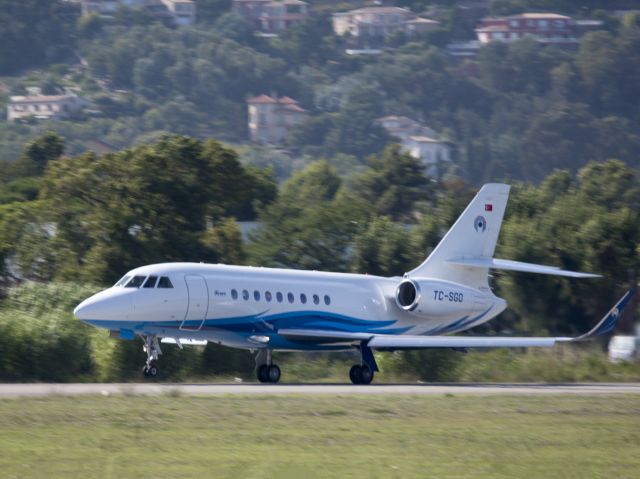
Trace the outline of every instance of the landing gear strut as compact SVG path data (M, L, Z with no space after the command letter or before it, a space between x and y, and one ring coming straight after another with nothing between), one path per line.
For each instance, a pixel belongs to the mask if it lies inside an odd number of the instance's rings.
M278 383L280 379L281 373L280 369L277 365L272 363L272 351L269 349L260 349L256 355L256 376L259 382L264 383Z
M367 346L365 342L363 341L360 346L361 358L361 363L352 366L349 372L350 381L354 384L370 384L374 377L374 372L379 370L371 349Z
M147 356L146 363L143 369L144 376L148 378L153 378L157 377L159 371L157 365L158 356L162 354L158 339L155 335L151 336L143 336L144 342L143 349Z

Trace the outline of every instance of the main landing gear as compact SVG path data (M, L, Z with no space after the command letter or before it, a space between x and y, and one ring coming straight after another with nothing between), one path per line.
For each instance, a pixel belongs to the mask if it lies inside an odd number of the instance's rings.
M353 384L370 384L374 377L374 372L379 370L371 349L367 346L365 342L362 342L359 348L361 353L361 364L356 364L351 367L349 373L349 378Z
M144 343L143 348L147 356L146 363L143 369L143 373L146 378L153 378L157 377L159 371L157 365L158 356L162 354L157 336L153 335L154 336L143 336Z
M272 351L269 349L260 349L256 355L256 376L259 382L264 383L278 383L280 379L281 373L280 369L277 365L272 363Z

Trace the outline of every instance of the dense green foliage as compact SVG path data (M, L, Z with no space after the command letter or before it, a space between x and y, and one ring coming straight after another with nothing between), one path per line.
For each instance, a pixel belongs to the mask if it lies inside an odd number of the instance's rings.
M71 57L75 43L75 23L80 13L79 5L71 2L65 2L58 0L1 0L0 5L0 76L16 73L25 68L65 61Z
M16 170L35 174L8 181L0 191L7 204L0 205L0 222L3 227L2 258L6 272L10 257L21 278L41 280L61 279L77 281L81 279L100 284L112 283L125 271L139 264L176 260L211 261L242 261L242 251L237 246L240 236L232 217L245 220L255 217L255 209L273 200L277 190L268 170L242 167L234 152L211 140L206 142L184 137L164 137L158 143L99 157L91 153L72 158L58 158L62 140L54 135L46 135L27 145L23 157L16 164Z

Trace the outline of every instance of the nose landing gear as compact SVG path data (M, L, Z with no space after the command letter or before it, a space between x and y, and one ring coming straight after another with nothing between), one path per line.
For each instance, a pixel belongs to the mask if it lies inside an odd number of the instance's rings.
M157 336L153 335L151 336L143 336L144 343L143 348L147 356L146 363L143 369L143 373L146 378L153 378L157 377L159 371L157 365L158 356L162 354Z

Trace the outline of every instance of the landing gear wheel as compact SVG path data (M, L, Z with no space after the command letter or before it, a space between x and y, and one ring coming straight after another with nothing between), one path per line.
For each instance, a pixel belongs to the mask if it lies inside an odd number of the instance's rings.
M267 374L268 382L275 384L279 382L281 374L280 368L277 365L273 364L268 367Z
M373 370L366 364L360 366L360 380L361 380L360 384L369 384L373 381L374 374Z
M269 382L268 372L269 366L265 364L259 365L256 371L256 375L259 382L264 383Z
M147 373L148 377L153 378L157 377L159 371L155 362L152 362L147 369Z
M362 384L362 370L361 366L356 364L352 366L349 372L349 376L352 383L355 384Z

